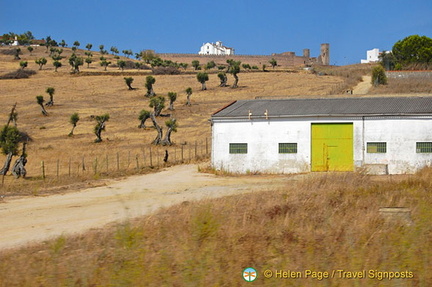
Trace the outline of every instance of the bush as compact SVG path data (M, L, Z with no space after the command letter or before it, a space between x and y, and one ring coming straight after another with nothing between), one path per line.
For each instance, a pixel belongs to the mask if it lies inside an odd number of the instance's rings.
M159 66L161 67L156 67L152 69L154 75L173 75L180 74L180 70L178 68L170 66L165 67Z
M372 84L375 86L382 85L386 85L387 83L387 76L386 76L384 68L380 65L373 67L372 72Z

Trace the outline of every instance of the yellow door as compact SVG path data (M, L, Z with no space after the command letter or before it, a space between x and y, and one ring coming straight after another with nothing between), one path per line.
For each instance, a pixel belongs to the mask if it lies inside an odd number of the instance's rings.
M326 123L324 124L312 124L311 131L311 171L353 171L354 166L353 163L353 123Z

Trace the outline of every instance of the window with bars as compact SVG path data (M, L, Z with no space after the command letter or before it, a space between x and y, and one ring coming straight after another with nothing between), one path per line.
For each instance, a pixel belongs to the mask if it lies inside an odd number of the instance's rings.
M386 142L368 142L367 145L367 153L386 153Z
M432 153L432 142L417 142L416 145L416 152L419 153Z
M279 143L279 153L282 154L290 154L297 153L297 143Z
M247 143L230 143L229 146L229 153L232 154L247 154Z

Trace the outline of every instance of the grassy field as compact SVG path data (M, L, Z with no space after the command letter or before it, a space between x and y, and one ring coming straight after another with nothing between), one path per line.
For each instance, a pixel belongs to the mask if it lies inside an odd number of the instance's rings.
M108 66L108 72L104 72L98 61L99 56L96 52L94 56L95 61L88 69L86 63L81 69L83 73L76 75L70 74L70 68L66 58L56 74L44 47L36 47L31 56L23 46L21 59L29 62L27 69L37 70L37 74L27 79L17 79L1 80L0 102L1 116L5 124L12 105L17 103L18 121L18 128L28 134L33 139L28 145L28 160L27 169L30 183L14 180L12 176L6 176L5 194L23 192L22 186L34 185L33 181L44 188L50 181L41 184L39 180L42 175L41 162L44 161L45 172L53 183L56 179L58 163L60 175L68 175L69 171L80 180L91 178L95 175L92 168L97 158L105 170L106 157L111 164L111 171L117 159L117 153L120 160L120 169L125 170L138 155L140 159L145 155L147 162L151 142L156 137L156 132L153 128L139 129L138 114L143 109L149 110L149 99L145 97L145 78L149 71L125 70L124 74L117 68ZM171 136L176 145L169 147L171 155L175 148L178 155L180 147L191 150L197 141L202 147L210 136L211 128L208 120L211 114L232 101L242 99L253 99L257 97L320 97L327 96L345 80L334 76L319 76L300 70L292 72L292 69L275 72L240 72L239 88L235 89L218 87L219 80L216 74L210 74L210 79L207 83L208 90L202 91L194 73L175 75L157 75L154 87L156 94L165 96L171 91L179 94L173 111L164 110L163 114L170 114L178 120L178 132ZM104 142L96 144L93 130L96 123L91 117L106 113L110 113L110 119L102 135ZM46 100L50 97L45 91L47 87L55 87L54 106L47 109L49 116L43 116L36 102L36 95L43 95ZM10 48L0 48L0 75L19 69L19 61L13 60L13 55L5 55L1 52ZM72 127L69 121L70 116L77 111L80 118L73 137L67 137ZM133 74L134 81L132 85L136 90L129 91L122 77ZM185 106L187 86L193 88L192 106ZM46 56L48 63L40 71L33 59ZM162 160L164 148L153 147L153 152L158 153L153 161ZM163 125L167 118L158 118L159 125ZM81 170L83 160L87 168L87 173ZM65 49L64 55L70 55L70 49ZM233 78L229 75L228 84L232 84ZM59 181L72 181L62 177ZM150 119L146 125L152 127ZM111 62L117 62L110 56ZM83 55L83 51L78 52Z
M432 198L430 194L432 179L432 169L425 169L412 176L372 177L357 173L317 173L292 182L283 189L202 201L195 203L186 202L160 211L148 217L73 237L62 237L20 250L4 252L0 255L0 286L242 286L249 284L264 286L430 286L432 279L430 268L432 261L431 221L432 217ZM304 278L306 270L332 273L333 269L354 272L366 272L366 279L348 279L338 272L334 278ZM405 207L411 210L409 218L386 217L379 213L380 207ZM244 283L241 271L248 267L254 267L259 274L255 283ZM278 270L301 272L302 279L285 279L275 278ZM262 273L266 270L272 270L273 278L267 279ZM390 274L400 277L403 272L407 278L389 278Z

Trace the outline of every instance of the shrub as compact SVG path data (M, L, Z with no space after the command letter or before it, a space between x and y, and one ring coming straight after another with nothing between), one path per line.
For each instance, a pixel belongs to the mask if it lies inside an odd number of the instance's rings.
M373 67L372 72L372 84L375 86L382 85L386 85L387 83L387 76L386 76L384 68L380 65Z

